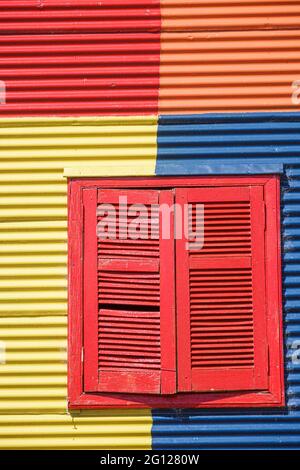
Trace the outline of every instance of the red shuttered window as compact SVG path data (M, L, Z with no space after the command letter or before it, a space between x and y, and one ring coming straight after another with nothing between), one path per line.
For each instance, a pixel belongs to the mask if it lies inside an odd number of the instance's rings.
M183 407L282 406L284 402L281 327L279 183L278 177L224 178L167 178L96 180L71 180L69 186L69 266L70 270L69 309L69 403L72 408L91 408L115 406L138 407Z
M262 187L242 187L226 188L211 188L179 189L176 196L181 205L190 204L192 211L191 225L195 223L195 203L204 203L204 245L199 247L191 245L190 250L186 249L187 238L177 239L177 287L182 293L177 299L178 314L177 319L180 332L177 337L178 345L178 390L183 391L265 390L268 386L268 345L266 340L265 265L264 240L264 204Z
M174 302L175 298L174 283L174 245L172 239L162 241L159 204L172 204L173 196L172 191L142 190L121 190L92 188L84 191L83 197L84 219L84 252L88 253L84 258L84 304L84 322L86 326L84 334L84 383L86 391L162 394L175 392L175 319ZM97 224L105 223L107 216L111 218L106 225L112 229L111 238L97 236ZM133 228L140 207L146 211L140 215L140 223L133 234L141 235L136 239L127 237L127 228ZM168 284L171 289L171 294L166 303L163 290ZM121 198L127 201L124 205Z

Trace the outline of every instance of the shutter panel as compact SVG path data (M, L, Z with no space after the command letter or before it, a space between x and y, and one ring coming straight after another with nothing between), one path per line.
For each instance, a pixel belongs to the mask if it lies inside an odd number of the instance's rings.
M176 380L175 335L175 313L174 239L163 240L161 236L161 215L159 209L160 203L173 204L173 195L171 191L102 189L86 189L84 195L84 371L85 390L103 392L166 394L175 393ZM101 236L96 236L96 223L103 224L105 219L114 233L113 222L117 221L114 239ZM133 239L125 235L128 227L141 234L139 239ZM135 212L133 204L143 204L147 212ZM101 203L107 205L107 211L99 212ZM137 226L134 221L138 218L140 222ZM152 209L151 218L146 217ZM124 198L120 206L120 197ZM98 218L95 217L98 206ZM126 197L127 208L124 202Z
M180 189L176 190L176 202L182 206L190 204L189 229L196 230L196 204L204 204L204 245L198 244L190 245L190 250L186 250L186 243L192 242L190 235L176 241L177 272L178 382L178 391L212 391L263 390L268 387L268 351L266 337L264 238L265 223L263 189L259 186L251 187L227 187Z

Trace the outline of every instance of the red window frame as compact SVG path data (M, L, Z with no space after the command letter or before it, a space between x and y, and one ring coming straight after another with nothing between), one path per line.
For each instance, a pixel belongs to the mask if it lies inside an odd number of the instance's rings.
M137 408L232 408L245 407L279 407L285 405L284 390L282 316L281 263L280 230L280 180L278 176L271 176L201 177L173 177L123 178L78 178L70 179L68 183L68 202L69 212L68 216L69 250L68 258L69 270L69 311L68 354L68 403L70 409ZM267 332L269 348L269 385L267 391L212 392L196 393L185 392L167 396L138 394L86 392L84 388L82 347L83 343L83 266L82 259L83 237L83 210L82 197L84 188L144 188L144 189L192 187L249 186L251 185L262 188L267 209L265 214L267 227L265 242L266 255L265 259L266 277Z

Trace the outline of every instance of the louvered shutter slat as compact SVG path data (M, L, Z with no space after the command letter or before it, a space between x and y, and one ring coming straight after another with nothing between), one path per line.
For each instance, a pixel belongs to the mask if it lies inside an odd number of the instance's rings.
M263 389L268 387L268 375L266 333L264 245L264 210L263 191L261 187L223 187L221 188L206 188L178 189L176 202L183 206L190 203L189 227L195 231L196 215L196 204L204 204L204 244L193 244L187 237L177 241L177 271L178 379L178 391L225 391ZM190 250L185 249L188 242Z

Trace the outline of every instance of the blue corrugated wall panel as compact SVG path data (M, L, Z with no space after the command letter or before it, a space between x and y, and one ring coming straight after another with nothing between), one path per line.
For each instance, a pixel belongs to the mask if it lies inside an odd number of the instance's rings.
M246 165L295 164L299 163L300 141L300 113L242 113L240 114L213 114L170 116L160 116L158 131L158 152L156 170L157 175L189 175L213 173L216 164L228 166L228 172L235 172L235 165Z
M156 173L160 175L217 174L246 174L251 169L257 173L283 172L281 177L283 266L285 359L286 391L287 407L283 410L238 410L232 411L204 410L153 410L153 425L152 432L154 449L300 449L300 365L292 361L292 355L296 350L292 348L300 344L300 113L248 114L221 115L165 116L160 117L158 136L158 155Z

